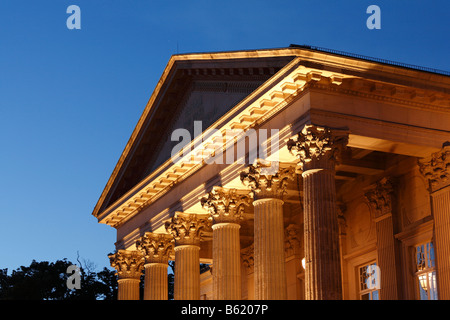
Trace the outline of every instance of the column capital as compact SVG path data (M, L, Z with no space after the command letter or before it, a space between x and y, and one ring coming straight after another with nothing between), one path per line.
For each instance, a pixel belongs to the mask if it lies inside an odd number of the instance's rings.
M298 164L302 171L319 168L334 170L334 166L342 150L348 144L348 132L343 130L331 130L330 128L318 126L311 124L307 124L297 135L295 139L289 139L287 143L287 147L289 151L297 156L299 160L299 164Z
M173 236L170 234L158 233L146 232L140 239L136 241L136 246L143 254L145 258L146 263L163 263L167 264L170 255L172 254L174 245L173 240Z
M418 161L419 169L423 176L428 179L429 183L429 191L432 192L450 185L450 142L445 142L441 150L432 154L428 159L422 159Z
M228 189L216 186L208 194L208 195L200 200L202 207L207 210L213 223L220 223L224 222L237 223L244 218L243 215L245 206L249 206L251 202L251 198L248 190Z
M240 173L240 178L242 183L249 186L252 191L254 199L273 198L281 199L286 192L287 186L289 180L294 180L295 174L295 168L292 166L285 168L279 166L277 170L273 170L273 163L264 163L261 161L256 161L255 164L248 166L245 170Z
M176 212L174 216L170 220L165 222L165 227L168 233L172 235L175 241L175 246L184 245L194 245L199 246L202 239L203 234L206 229L209 229L211 224L208 219L208 214L192 214L180 212Z
M302 239L303 235L299 226L295 224L290 224L289 226L285 228L285 251L286 257L288 257L294 255L300 255L301 253L302 243Z
M384 215L392 212L392 197L394 190L392 179L387 177L385 177L378 181L374 184L365 189L365 197L368 202L375 212L375 218L378 218Z
M143 255L141 252L134 250L119 250L114 254L107 255L109 256L111 266L116 269L119 280L124 279L135 279L139 280L144 266L145 260Z
M242 249L241 250L241 256L243 263L244 267L247 269L247 273L253 273L254 269L254 244L251 245L247 247Z

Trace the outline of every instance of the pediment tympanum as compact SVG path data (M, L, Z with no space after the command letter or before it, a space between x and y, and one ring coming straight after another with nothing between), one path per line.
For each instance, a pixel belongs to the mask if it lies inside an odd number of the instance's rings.
M194 126L194 121L201 121L203 131L207 128L239 102L251 93L289 62L294 57L288 56L240 59L194 60L188 54L186 60L181 56L174 56L170 61L144 111L95 209L94 213L105 209L166 161L170 159L172 149L179 141L171 141L171 135L174 130L180 128L188 130L193 138L195 137Z

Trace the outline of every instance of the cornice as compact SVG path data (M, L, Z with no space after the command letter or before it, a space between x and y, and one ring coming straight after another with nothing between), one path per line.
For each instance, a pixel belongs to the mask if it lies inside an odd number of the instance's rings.
M428 128L416 126L408 126L400 123L388 121L382 121L382 123L376 119L366 117L356 116L349 114L341 113L326 111L318 109L310 110L311 114L318 115L326 117L335 118L350 119L354 119L358 121L358 122L362 122L373 125L390 127L398 129L407 129L419 133L425 133L433 131L436 134L442 135L442 139L447 138L450 132L442 130Z
M395 238L403 242L407 242L407 241L415 238L419 235L425 233L433 233L434 225L434 221L432 217L428 216L424 218L411 225L403 231L398 233L394 235Z
M357 79L373 85L372 89L365 87L356 88L340 86L330 86L326 84L316 82L309 84L309 89L313 89L354 96L371 100L376 100L394 104L405 105L416 109L450 113L450 94L446 99L442 98L438 100L430 94L427 99L426 90L411 90L411 88L395 85L390 85L392 94L386 95L386 89L382 89L381 86L376 86L377 83L369 80ZM410 98L405 98L395 97L400 95L400 90L406 90L409 89ZM448 105L430 103L433 101L440 101ZM414 99L419 100L419 95L420 96L421 101L414 101Z

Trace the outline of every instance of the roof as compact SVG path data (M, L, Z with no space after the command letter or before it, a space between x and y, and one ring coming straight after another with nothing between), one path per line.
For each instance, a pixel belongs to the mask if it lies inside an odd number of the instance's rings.
M173 126L176 116L180 117L184 103L189 96L196 81L213 81L227 83L238 82L238 88L248 88L226 104L218 107L223 112L230 110L241 100L276 76L294 60L308 67L352 75L368 77L377 80L389 78L389 81L406 81L409 86L415 81L422 87L434 88L447 94L450 94L450 83L449 72L408 65L321 48L308 46L291 45L287 48L180 54L171 56L147 104L112 173L92 213L98 219L102 212L116 202L129 191L150 175L158 171L158 166L162 165L165 159L157 159L163 150L162 142L167 141L168 130ZM209 89L220 95L220 87ZM213 123L222 114L218 113L209 123Z

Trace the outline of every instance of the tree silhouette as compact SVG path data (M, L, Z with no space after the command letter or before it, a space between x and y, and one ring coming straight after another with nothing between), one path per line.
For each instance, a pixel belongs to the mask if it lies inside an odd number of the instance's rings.
M7 269L0 269L0 300L95 300L99 299L110 300L116 299L117 295L117 283L115 272L105 268L100 272L97 273L89 268L85 268L78 266L80 271L81 289L69 289L67 285L67 279L71 275L67 273L67 268L74 264L65 259L54 262L37 262L34 259L28 267L23 266L11 272L11 276L7 274Z
M28 267L22 266L17 269L12 271L11 275L8 275L8 269L0 269L0 300L116 300L118 288L116 272L105 267L99 272L95 272L95 267L91 262L87 261L80 262L79 257L77 259L80 277L81 289L69 289L67 285L68 278L72 275L66 271L73 263L64 259L53 262L44 261L40 262L33 260ZM168 280L168 300L174 300L174 281L175 261L169 261ZM140 285L141 299L143 298L144 280L144 275L142 275ZM201 263L200 268L200 272L208 270L209 266Z

